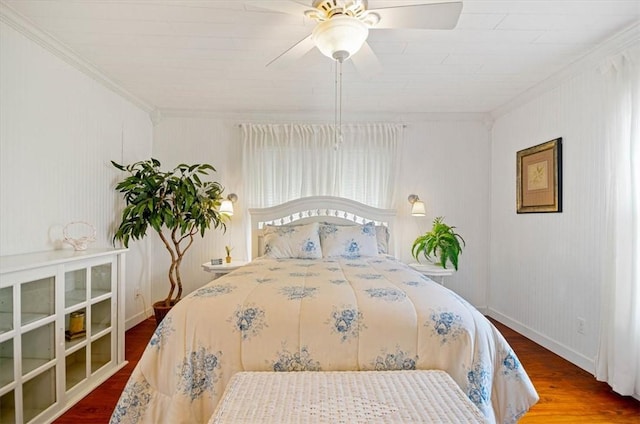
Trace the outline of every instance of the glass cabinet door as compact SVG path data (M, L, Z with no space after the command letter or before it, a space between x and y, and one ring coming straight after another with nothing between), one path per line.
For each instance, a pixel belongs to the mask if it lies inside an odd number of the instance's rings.
M22 388L23 396L23 412L24 422L28 423L56 402L56 384L55 367L51 367L23 384Z
M91 343L91 372L94 373L108 363L112 361L111 350L111 334L109 333Z
M91 334L94 335L106 329L111 327L111 299L107 299L91 306Z
M12 390L5 394L0 397L0 423L16 423L15 410L15 392Z
M84 342L86 339L87 334L86 319L86 308L82 308L69 313L65 314L65 350L71 349L78 344Z
M7 287L0 289L0 334L9 331L13 329L13 287Z
M87 301L87 274L85 269L77 269L79 270L69 271L65 273L65 308L69 308L75 305Z
M110 263L100 265L91 267L91 298L93 299L108 293L112 293L112 264Z
M82 347L82 348L70 354L66 355L65 360L66 384L65 382L66 391L68 391L74 387L79 383L86 379L87 375L87 364L86 360L87 356L87 347Z
M0 388L9 384L14 381L14 339L10 339L0 343Z
M20 288L21 290L20 296L21 300L21 325L25 325L55 314L55 277L52 276L38 280L23 283Z
M22 334L22 375L25 375L54 359L56 354L55 349L55 324L53 322Z

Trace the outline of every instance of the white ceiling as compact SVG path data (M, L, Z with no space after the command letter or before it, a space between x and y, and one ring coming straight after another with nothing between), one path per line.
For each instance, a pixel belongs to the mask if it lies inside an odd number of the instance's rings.
M245 112L265 111L272 112L300 111L332 115L334 104L334 63L314 49L293 65L283 68L266 64L310 33L314 23L306 18L262 10L241 1L203 0L0 0L4 4L94 66L114 82L152 107L162 110ZM344 64L344 111L380 113L491 112L579 59L598 44L640 20L640 0L464 0L460 21L454 30L371 30L368 41L382 65L382 72L367 78L357 73L349 61ZM425 3L429 1L369 0L369 8ZM298 0L309 6L313 0Z

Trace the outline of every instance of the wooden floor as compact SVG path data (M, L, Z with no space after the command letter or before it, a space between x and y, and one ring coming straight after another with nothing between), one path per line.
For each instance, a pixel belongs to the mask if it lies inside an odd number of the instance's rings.
M640 424L640 403L633 398L620 396L611 391L607 384L596 381L593 376L503 325L493 321L511 345L531 378L541 399L519 422L524 424L539 423L549 424L554 423L606 424L627 423ZM126 332L126 358L130 363L53 423L57 424L108 423L112 411L127 380L144 349L155 328L153 319L144 322Z
M565 360L498 322L492 320L513 348L532 381L539 395L540 399L520 421L521 424L544 423L614 424L623 423L640 424L640 402L631 397L624 397L614 393L606 383L599 382L589 373Z

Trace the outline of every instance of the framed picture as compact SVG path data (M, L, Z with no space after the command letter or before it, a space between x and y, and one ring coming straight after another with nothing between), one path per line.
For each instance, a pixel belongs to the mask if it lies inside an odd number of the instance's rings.
M561 137L517 152L517 213L531 213L562 212L562 172Z

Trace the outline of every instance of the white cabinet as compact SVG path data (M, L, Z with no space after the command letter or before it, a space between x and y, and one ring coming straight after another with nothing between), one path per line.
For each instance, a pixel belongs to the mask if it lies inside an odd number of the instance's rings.
M231 272L247 264L247 261L233 261L228 263L213 265L209 262L202 264L202 267L204 271L214 274L214 279Z
M121 298L124 272L124 249L90 249L85 251L62 250L0 257L0 423L42 423L51 421L124 366L124 310Z

